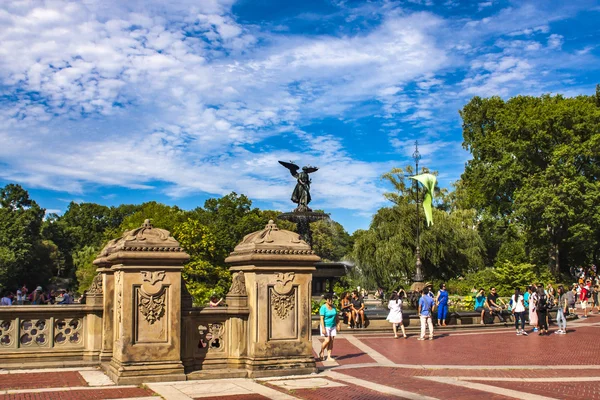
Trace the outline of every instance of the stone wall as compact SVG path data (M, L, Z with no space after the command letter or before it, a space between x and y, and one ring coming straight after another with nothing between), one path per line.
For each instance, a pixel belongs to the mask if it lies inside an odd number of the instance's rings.
M183 265L190 259L169 232L152 226L147 219L143 225L108 243L94 262L98 272L88 293L86 305L26 306L0 307L0 367L29 367L75 365L100 365L116 383L121 384L208 378L250 377L311 373L316 371L311 342L311 286L314 263L320 260L297 233L281 230L271 220L263 230L247 235L227 260L233 273L232 285L226 299L226 307L194 308L181 276Z
M102 330L102 305L93 305L86 305L5 306L0 308L0 368L46 366L78 365L97 364L101 348Z

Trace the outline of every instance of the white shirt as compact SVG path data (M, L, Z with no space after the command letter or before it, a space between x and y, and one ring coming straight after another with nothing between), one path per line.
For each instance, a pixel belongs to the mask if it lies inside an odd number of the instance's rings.
M512 298L513 304L513 308L514 312L525 312L524 299L523 295L519 295L517 299L515 301L515 295L513 295Z

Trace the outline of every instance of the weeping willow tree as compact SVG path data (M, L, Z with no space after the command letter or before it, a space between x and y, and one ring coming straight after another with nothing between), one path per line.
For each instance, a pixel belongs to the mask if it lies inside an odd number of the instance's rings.
M416 209L416 193L413 185L405 177L404 170L397 168L382 176L393 185L394 191L383 195L393 204L377 211L368 230L355 232L351 257L369 285L393 288L408 283L415 270L416 226L417 222ZM484 247L483 243L476 229L476 214L474 210L464 210L455 208L452 201L452 196L445 190L436 187L432 226L427 227L423 217L423 209L418 210L421 214L419 219L421 259L426 280L441 279L448 279L482 267ZM412 168L406 167L406 174L412 174Z

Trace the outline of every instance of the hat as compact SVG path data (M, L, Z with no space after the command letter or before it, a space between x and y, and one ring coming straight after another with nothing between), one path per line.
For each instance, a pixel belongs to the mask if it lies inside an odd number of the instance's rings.
M42 291L42 287L40 286L39 286L34 290L38 291Z

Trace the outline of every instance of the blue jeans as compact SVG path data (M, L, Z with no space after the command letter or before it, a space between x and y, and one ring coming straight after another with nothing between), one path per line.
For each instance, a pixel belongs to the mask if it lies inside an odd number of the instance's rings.
M520 330L524 330L525 324L525 313L524 311L522 312L514 312L515 320L515 326L516 330L519 330L519 322L521 326L521 328Z
M560 330L566 331L566 320L563 309L559 308L557 311L557 324Z
M438 322L439 323L446 320L447 319L448 309L447 303L440 303L438 306L437 314Z

